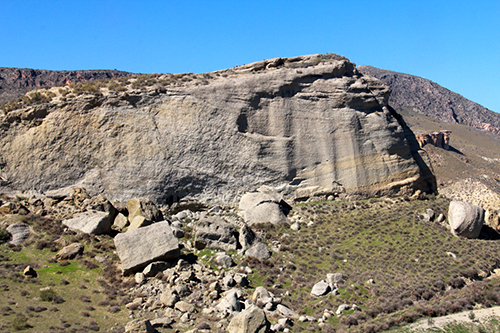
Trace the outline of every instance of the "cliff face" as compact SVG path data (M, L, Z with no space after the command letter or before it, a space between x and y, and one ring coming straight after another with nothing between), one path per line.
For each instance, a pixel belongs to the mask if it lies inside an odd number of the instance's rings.
M2 132L0 147L3 188L45 191L73 185L83 186L92 192L103 192L112 198L125 199L134 196L148 196L162 202L171 202L187 196L203 202L232 203L243 193L264 184L271 185L284 193L297 197L342 192L377 192L419 189L427 191L435 188L434 178L415 150L415 138L387 105L390 90L382 82L359 73L347 59L314 55L287 59L273 59L229 70L199 75L161 76L146 80L144 85L138 85L142 77L131 79L117 92L101 87L98 93L84 93L72 98L64 98L54 89L56 96L48 103L11 111L1 119Z
M73 83L84 82L102 79L119 77L132 75L130 73L114 70L93 70L71 71L56 71L14 68L0 68L0 104L4 103L17 97L23 95L30 90L58 85L63 85Z
M377 78L388 84L392 92L388 103L398 111L405 108L410 108L414 111L439 120L449 123L464 124L479 129L488 131L496 134L500 134L500 114L494 112L457 94L429 80L419 77L401 73L394 72L369 66L359 66L358 70L364 74Z

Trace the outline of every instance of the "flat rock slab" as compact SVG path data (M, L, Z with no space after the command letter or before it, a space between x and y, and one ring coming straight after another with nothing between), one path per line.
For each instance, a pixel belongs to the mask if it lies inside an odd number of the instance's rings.
M166 261L174 259L180 255L179 244L177 239L173 234L168 222L165 221L153 224L149 226L137 229L130 230L125 233L118 234L114 239L116 250L122 263L121 267L124 275L128 274L132 272L141 270L150 263L156 261Z
M77 256L83 254L84 248L83 244L77 243L73 243L71 244L66 246L59 251L56 255L56 259L59 260L68 260L73 259Z
M23 243L30 235L30 232L29 225L22 223L16 223L9 225L6 229L11 235L12 237L9 243L13 245L19 245Z
M112 221L108 212L98 211L94 210L84 212L75 214L72 219L65 220L61 223L65 225L70 229L75 231L79 231L88 234L96 234L94 235L105 234L111 232Z

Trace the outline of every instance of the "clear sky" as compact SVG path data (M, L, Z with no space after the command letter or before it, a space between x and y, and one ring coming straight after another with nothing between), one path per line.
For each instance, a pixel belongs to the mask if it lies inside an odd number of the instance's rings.
M424 77L464 96L494 111L500 112L500 0L439 1L380 0L280 1L201 0L197 1L67 0L62 1L0 0L0 66L57 70L116 69L138 73L154 73L207 72L269 58L328 52L343 55L358 65L367 65Z

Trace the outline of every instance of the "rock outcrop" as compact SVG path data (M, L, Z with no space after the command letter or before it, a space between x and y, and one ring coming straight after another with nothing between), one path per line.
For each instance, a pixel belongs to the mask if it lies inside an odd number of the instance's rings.
M71 186L84 187L92 194L105 193L108 198L123 200L138 196L149 197L161 203L170 203L189 198L208 203L236 203L242 193L253 190L263 184L271 184L283 194L299 198L313 195L349 192L376 194L415 190L430 191L435 190L435 181L430 171L409 141L416 141L413 135L387 103L390 90L384 83L358 72L349 60L335 55L314 55L292 58L277 58L214 73L152 76L146 81L139 77L128 79L120 90L113 90L111 86L88 89L65 88L46 91L44 96L52 96L49 103L35 104L0 115L0 164L2 168L0 187L6 194L10 190L35 190L41 192Z
M431 144L437 147L442 148L446 150L449 150L450 146L449 147L450 135L451 131L439 131L441 132L425 133L416 134L416 138L419 144L420 148L422 148L427 144Z

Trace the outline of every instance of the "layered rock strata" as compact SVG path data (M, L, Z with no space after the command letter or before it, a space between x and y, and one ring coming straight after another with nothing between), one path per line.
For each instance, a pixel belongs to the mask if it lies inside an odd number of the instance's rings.
M104 193L110 198L123 200L136 196L145 196L162 203L171 203L186 197L209 203L235 203L242 194L263 184L271 184L283 194L297 197L346 192L384 193L418 189L429 192L435 189L434 177L419 155L415 137L388 105L389 88L379 80L359 74L353 63L342 57L313 55L293 58L268 60L230 70L210 73L202 81L185 76L179 81L163 84L160 76L155 84L139 89L128 86L127 91L115 92L102 88L98 93L86 92L72 98L53 98L52 102L12 111L1 117L0 151L1 185L3 189L46 191L71 186L86 187L91 194Z

